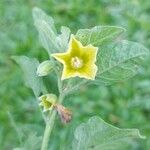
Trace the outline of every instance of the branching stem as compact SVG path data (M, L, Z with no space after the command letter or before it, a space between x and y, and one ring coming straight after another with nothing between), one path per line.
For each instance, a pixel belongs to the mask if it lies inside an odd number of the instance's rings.
M42 143L41 150L47 150L50 136L53 128L57 112L55 112L57 111L53 109L51 113L50 113L48 117L50 118L46 121L46 125L45 129ZM62 102L64 98L63 90L62 86L62 82L58 74L57 73L58 83L59 97L58 102L61 103L62 103Z
M57 111L53 109L51 113L49 114L49 118L46 122L46 127L44 133L42 144L41 150L47 150L50 136L53 128L57 112L55 112ZM60 76L57 71L58 70L54 70L57 76L58 81L57 85L58 83L59 96L58 103L62 104L60 103L62 103L65 96L73 92L74 91L75 91L81 86L86 83L88 82L85 80L71 88L66 91L63 91L63 86L62 82L60 78Z

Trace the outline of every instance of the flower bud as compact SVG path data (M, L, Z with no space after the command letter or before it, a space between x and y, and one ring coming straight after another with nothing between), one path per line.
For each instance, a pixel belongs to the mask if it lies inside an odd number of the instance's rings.
M39 105L42 106L43 106L43 110L44 112L52 109L55 105L57 100L57 96L53 94L44 94L46 95L41 95L43 96L39 97L40 102Z
M48 60L45 61L40 64L39 65L37 69L37 75L40 76L44 76L48 75L50 71L51 71L53 67L52 63Z

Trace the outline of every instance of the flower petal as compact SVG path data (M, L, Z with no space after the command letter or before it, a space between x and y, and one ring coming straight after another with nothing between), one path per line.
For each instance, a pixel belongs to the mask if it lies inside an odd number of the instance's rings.
M65 64L65 62L68 62L70 58L68 53L54 53L56 54L51 54L52 58L53 57L63 64Z
M79 76L80 77L83 78L81 77L88 79L94 80L97 72L97 68L98 69L96 65L95 64L93 65L91 67L91 65L84 67L81 71L80 69Z
M79 40L78 42L72 34L70 41L68 51L65 53L60 53L52 54L51 56L53 57L63 64L62 80L72 77L76 77L77 76L83 78L91 79L94 80L96 75L97 70L97 66L95 65L97 53L98 52L98 48L91 45L83 46Z

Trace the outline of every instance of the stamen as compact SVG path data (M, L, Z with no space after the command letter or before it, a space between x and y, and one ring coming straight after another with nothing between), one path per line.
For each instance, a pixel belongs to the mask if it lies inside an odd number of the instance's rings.
M83 61L79 58L76 56L71 59L71 64L73 68L77 69L82 67L83 65Z

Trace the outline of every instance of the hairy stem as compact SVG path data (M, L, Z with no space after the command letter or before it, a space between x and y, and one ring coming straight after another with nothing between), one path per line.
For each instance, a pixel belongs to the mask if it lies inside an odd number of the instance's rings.
M42 143L41 150L47 150L50 136L53 128L57 112L55 111L57 110L52 110L52 112L51 112L49 117L50 117L48 121L46 123L46 128L45 129ZM59 97L58 102L61 103L62 103L62 102L64 98L63 90L62 87L62 83L60 79L58 73L57 75L58 79L58 83Z
M54 125L56 115L56 111L54 110L53 110L50 116L50 118L46 124L46 127L44 133L44 137L43 138L41 150L47 150L48 146L49 139L52 129Z
M47 121L46 126L44 133L42 144L41 150L47 150L48 146L49 139L51 134L51 132L53 128L56 116L57 113L56 110L52 110L51 114L50 115L50 119ZM62 102L64 97L62 97L64 96L60 94L59 101L61 104Z

